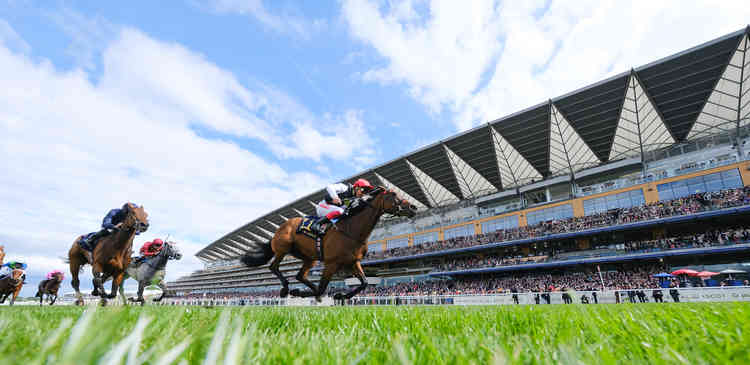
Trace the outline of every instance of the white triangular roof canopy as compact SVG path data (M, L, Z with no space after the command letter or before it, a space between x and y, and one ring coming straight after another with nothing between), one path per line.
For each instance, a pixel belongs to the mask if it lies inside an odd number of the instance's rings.
M542 175L509 143L494 128L490 127L495 148L496 156L502 185L504 189L517 186L522 185L532 180L538 181L542 179Z
M740 126L748 124L747 117L749 107L747 101L748 79L750 75L750 57L747 53L748 49L748 36L746 35L740 42L730 61L693 126L687 138L692 139L714 134L730 132L737 127L738 113L740 114ZM741 83L743 90L739 90Z
M656 149L670 145L675 142L669 131L645 91L641 86L636 76L632 73L629 80L621 114L618 123L609 157L610 161L626 157L639 156L642 143L644 151Z
M451 150L447 146L443 145L451 165L453 171L455 175L464 198L474 197L491 193L498 191L492 184Z
M405 160L424 193L430 201L430 205L434 207L437 206L458 202L460 199L454 195L452 193L413 164L407 160Z
M598 159L591 149L572 127L565 117L559 111L554 104L551 105L552 111L550 114L550 154L549 158L550 172L554 175L570 173L571 166L574 172L600 163Z

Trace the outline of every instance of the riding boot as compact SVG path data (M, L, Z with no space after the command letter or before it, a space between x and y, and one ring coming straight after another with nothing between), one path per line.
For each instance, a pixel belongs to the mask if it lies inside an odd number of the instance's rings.
M320 218L311 226L311 229L321 235L325 232L320 231L322 230L321 229L324 224L331 223L327 216L324 216Z

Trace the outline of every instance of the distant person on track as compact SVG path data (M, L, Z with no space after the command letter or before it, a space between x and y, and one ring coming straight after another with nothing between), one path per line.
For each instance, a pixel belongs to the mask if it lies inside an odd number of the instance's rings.
M324 224L331 223L333 219L340 217L344 212L346 207L353 199L361 197L374 188L369 181L363 179L359 179L352 184L340 183L331 184L326 187L327 197L316 205L316 212L319 218L312 226L311 229L316 232L322 233L321 230Z

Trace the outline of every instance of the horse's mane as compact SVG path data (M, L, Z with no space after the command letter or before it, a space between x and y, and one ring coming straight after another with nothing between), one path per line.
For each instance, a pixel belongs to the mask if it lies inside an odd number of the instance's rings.
M366 204L358 204L356 208L353 209L347 208L348 210L347 215L338 220L337 224L342 230L348 231L350 227L349 226L352 220L356 216L375 199L382 194L388 192L389 190L382 186L376 186L361 198L357 198L357 200L363 200Z

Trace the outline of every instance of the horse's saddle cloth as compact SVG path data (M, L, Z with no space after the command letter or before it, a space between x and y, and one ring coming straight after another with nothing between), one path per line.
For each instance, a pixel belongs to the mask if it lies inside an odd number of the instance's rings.
M305 216L302 220L296 231L296 233L305 235L315 240L324 235L327 228L328 224L322 226L320 231L314 230L313 225L319 218L316 216Z
M83 236L79 241L79 246L83 249L92 252L96 246L98 239L93 241L90 239L98 232L92 232Z

